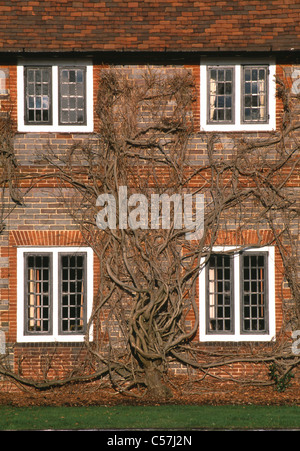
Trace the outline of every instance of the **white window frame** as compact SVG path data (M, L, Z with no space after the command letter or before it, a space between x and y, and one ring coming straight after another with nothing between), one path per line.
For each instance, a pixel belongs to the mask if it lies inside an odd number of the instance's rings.
M207 333L206 329L207 307L207 287L206 266L204 266L205 259L203 258L201 262L201 270L199 274L199 310L200 314L199 325L199 337L201 342L264 342L275 341L275 253L274 246L266 246L259 248L248 248L244 250L248 253L255 252L268 252L268 278L268 313L269 333L265 334L241 334L241 318L240 311L241 307L240 296L240 255L236 247L230 246L217 246L212 249L212 253L224 253L230 251L236 251L233 256L234 288L233 286L234 298L233 302L234 314L234 333L219 334Z
M85 334L59 334L58 294L58 253L86 253L87 257L87 290L86 294L87 298L87 324L92 313L93 301L93 252L91 248L87 247L53 247L21 247L17 249L17 341L20 343L31 342L29 343L44 342L83 342L85 338ZM24 253L52 253L53 268L52 289L53 327L51 335L25 335L24 330L24 281ZM90 327L89 340L92 340L92 329Z
M202 58L200 62L200 130L210 132L220 132L259 131L271 131L276 129L276 64L273 58L244 59L238 58L222 58L218 59L214 58ZM242 99L242 88L241 81L243 65L269 65L268 88L267 100L268 106L268 113L269 117L267 123L242 123L241 117ZM207 88L208 84L207 75L207 66L234 66L234 89L235 109L233 113L234 119L234 123L207 123L208 114L209 114L207 102L208 95Z
M92 61L83 59L81 60L54 60L31 60L23 60L18 61L17 71L18 111L18 131L21 132L69 132L67 133L78 132L83 133L88 132L92 132L94 127L93 120L93 68ZM24 117L24 66L52 66L52 124L26 124ZM61 66L66 66L71 67L82 66L86 67L86 124L78 125L74 124L60 125L59 122L59 91L58 68Z

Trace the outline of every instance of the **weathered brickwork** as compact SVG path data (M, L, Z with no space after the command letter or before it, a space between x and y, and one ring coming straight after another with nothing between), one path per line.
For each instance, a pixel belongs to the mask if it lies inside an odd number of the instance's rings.
M83 244L82 239L64 204L59 199L58 187L51 175L52 169L42 161L49 149L58 157L64 157L74 143L84 144L90 139L96 139L86 134L66 133L16 133L14 139L14 148L19 167L20 183L19 187L24 197L24 205L16 206L6 221L6 231L0 235L0 329L5 332L7 345L12 346L17 340L17 248L23 246L71 246ZM17 344L14 353L15 370L22 359L22 374L27 377L33 374L41 377L51 365L50 377L61 377L69 373L74 365L82 364L85 358L81 345L68 343L60 344ZM237 224L232 217L226 221L226 231L219 236L216 244L225 245L245 244L250 245L269 243L272 238L272 234L266 223L262 221L258 234L253 225L251 217L256 206L248 205L249 209L244 216L247 221L247 226L237 232ZM275 281L276 334L280 334L286 307L290 300L290 292L283 277L283 266L280 254L276 250L275 257L276 276ZM190 142L191 166L194 168L208 165L207 147L209 134L198 131ZM235 148L235 141L243 138L243 132L238 133L224 133L220 136L215 148L216 156L229 160ZM16 77L16 65L2 66L9 72L8 82L9 96L1 102L1 109L7 109L10 101L14 106L12 116L16 128L16 106L17 100ZM40 18L50 24L53 19L50 6L49 11L31 2L25 2L22 10L14 10L12 2L7 2L4 16L11 17L12 12L33 14L39 12ZM200 130L200 72L199 65L185 64L184 69L192 71L195 80L197 96L194 106L195 129ZM277 76L286 77L291 87L294 82L293 75L299 66L278 64ZM222 18L213 17L208 29L215 37L214 45L224 45L224 39L218 37ZM238 37L237 26L243 13L241 9L228 24L228 39L234 34ZM74 10L62 5L60 11L68 12L73 21L84 15L81 9L83 2L77 2L76 15ZM299 194L300 172L294 171L286 186ZM79 34L80 40L73 41L68 32L69 21L65 21L63 27L68 42L77 47L84 44L86 35ZM137 80L145 66L127 65L125 69L129 77ZM185 8L176 20L181 22L182 26L191 20L194 9ZM285 2L276 18L278 40L285 30L280 30L280 18L290 2ZM204 174L208 179L212 174L208 170L193 178L192 187L201 186ZM108 17L106 2L102 2L102 11L98 1L95 17ZM278 100L276 114L277 127L280 127L283 114L282 103ZM247 133L247 139L263 139L268 136L269 132ZM148 48L150 41L155 41L155 33L136 46L140 48ZM246 365L236 367L233 373L236 377L247 372ZM182 7L182 3L166 2L170 12ZM201 3L202 15L213 15L213 3L204 9ZM271 36L265 31L263 37L257 37L258 41L268 45ZM137 20L140 2L133 2L134 20ZM112 339L118 338L118 329L112 320ZM181 70L184 68L170 65L160 70L167 71ZM299 235L299 223L295 220L293 230L296 240ZM34 38L32 28L25 45L30 45ZM262 11L258 2L251 2L255 12ZM94 66L95 82L102 66ZM119 2L115 2L115 12L124 9ZM93 35L93 23L85 29L89 31L89 37ZM262 30L264 23L264 13L257 27ZM53 48L64 47L62 42L53 42ZM293 21L291 33L298 33L297 26ZM97 265L95 265L95 281L100 277ZM246 177L240 181L245 185L252 185ZM6 45L15 46L12 35ZM110 42L119 47L116 35ZM192 324L194 319L191 314L187 319ZM173 370L178 373L184 370L177 367ZM142 168L141 173L147 174L147 168ZM158 38L159 48L164 42ZM69 196L70 192L65 190L64 195ZM97 95L95 84L94 100ZM126 43L130 46L128 35ZM57 30L58 24L52 25ZM232 5L228 11L232 13ZM131 40L134 45L134 35ZM196 43L189 44L196 47ZM197 297L199 293L197 285Z
M67 343L59 345L53 344L48 345L40 344L32 346L33 345L17 345L15 352L15 361L20 363L19 364L22 376L26 378L31 378L33 373L37 379L41 379L46 375L51 379L58 379L69 376L75 368L83 367L86 359L86 350L82 344Z

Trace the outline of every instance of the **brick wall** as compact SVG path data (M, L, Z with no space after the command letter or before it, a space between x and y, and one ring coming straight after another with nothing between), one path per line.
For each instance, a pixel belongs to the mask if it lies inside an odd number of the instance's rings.
M64 154L74 142L84 143L89 137L88 135L61 133L15 133L15 152L20 168L21 179L20 188L24 196L25 205L16 207L7 220L7 229L0 237L0 328L5 331L7 342L11 345L16 341L16 325L17 315L16 308L17 296L16 247L21 246L45 245L68 246L83 242L64 205L57 200L56 189L53 178L49 177L50 168L44 165L40 159L44 151L51 148L57 156ZM81 345L67 343L63 345L36 345L24 344L16 346L15 355L15 369L24 357L26 362L23 366L24 375L28 376L33 373L41 375L51 360L51 376L62 376L85 357L81 352ZM282 299L289 299L290 293L283 280L283 268L279 253L276 252L276 332L280 331L282 324ZM190 143L191 151L191 162L194 167L207 164L207 134L198 132ZM249 219L249 229L243 231L242 237L236 235L234 222L226 224L228 233L219 238L221 244L237 244L241 239L248 244L255 244L257 240L257 232L251 228L251 223ZM7 109L9 105L13 105L12 116L16 123L16 65L2 66L9 71L8 83L10 96L1 101L1 109ZM233 151L233 138L241 138L244 134L237 134L233 137L230 133L223 133L216 147L216 151L225 161ZM200 80L199 65L187 65L186 68L192 71L195 78L197 91L199 92ZM138 78L143 67L127 66L126 71L133 79ZM195 128L199 128L200 118L199 95L194 104ZM289 187L299 189L299 173L295 173L289 183ZM285 67L285 73L278 65L278 75L287 75L290 81L294 67ZM277 120L278 126L282 115L282 104L278 102ZM195 186L202 184L202 174L192 180ZM262 235L266 234L265 243L270 237L270 231L266 228L261 230ZM246 137L265 137L266 133L254 133ZM97 80L101 66L95 68L95 81ZM164 71L183 69L174 67L163 67ZM34 186L30 187L32 180L32 174L37 176L34 180ZM96 268L95 279L100 276ZM194 318L189 316L188 320L192 322ZM204 175L209 177L209 172ZM244 180L245 185L249 180Z

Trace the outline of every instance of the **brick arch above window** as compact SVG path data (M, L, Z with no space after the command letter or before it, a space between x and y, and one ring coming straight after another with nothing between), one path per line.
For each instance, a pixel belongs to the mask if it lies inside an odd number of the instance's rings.
M52 231L44 230L30 231L23 230L21 231L10 231L10 245L13 246L81 246L85 244L84 239L80 231Z
M233 245L238 246L263 246L273 244L275 240L275 237L273 231L269 229L248 229L244 230L220 230L214 242L214 245L223 246L231 246ZM208 231L206 238L206 244L210 244L212 237Z

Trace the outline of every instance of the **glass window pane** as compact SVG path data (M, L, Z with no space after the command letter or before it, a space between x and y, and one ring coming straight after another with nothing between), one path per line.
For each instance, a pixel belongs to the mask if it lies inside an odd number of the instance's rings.
M49 81L49 71L47 70L43 70L42 73L42 77L43 83L48 83Z
M268 122L267 106L268 84L268 66L257 67L245 66L243 68L243 81L242 79L243 87L242 110L242 122L247 123Z
M75 109L76 105L76 98L72 97L69 99L69 108L71 109Z
M225 80L228 81L232 81L232 70L226 70L226 75Z
M50 255L46 255L42 256L38 254L24 254L25 262L25 326L24 330L25 334L46 334L51 332L50 324L51 312L51 305L49 301L51 297L51 260Z
M61 73L62 81L63 83L67 83L69 80L69 74L68 70L62 70Z
M70 83L74 83L76 80L76 71L74 70L70 70L69 73L69 81Z
M233 110L234 106L233 97L234 92L233 71L233 67L208 67L208 107L209 113L208 122L213 123L223 123L233 122Z
M25 67L24 75L25 91L25 124L51 124L51 79L52 71L51 67Z
M60 68L59 73L60 98L59 101L59 124L85 124L86 119L85 79L85 69L80 67L68 68Z
M244 254L241 256L243 269L242 270L241 290L242 310L242 333L264 333L268 332L267 315L268 304L266 287L267 288L266 274L267 254L251 254L251 256Z
M220 333L233 333L233 299L232 290L233 284L232 261L231 257L228 255L223 255L212 255L209 260L207 267L207 333L211 333L215 334Z
M36 97L36 107L37 109L41 109L41 97Z
M231 121L232 117L231 114L231 110L226 110L225 113L225 118L227 121Z
M83 111L78 111L77 114L77 121L79 122L83 122L84 118Z
M28 70L27 73L27 78L28 82L34 82L34 70Z
M35 82L37 83L41 82L41 69L36 69L35 72Z
M86 259L85 255L70 255L62 254L59 256L60 260L60 299L61 310L60 329L62 333L84 333L86 325L86 271L85 269Z
M66 84L62 84L61 87L61 95L64 96L69 96L69 85L65 83Z
M83 81L83 72L82 70L78 70L77 73L77 81L78 83L82 83Z

